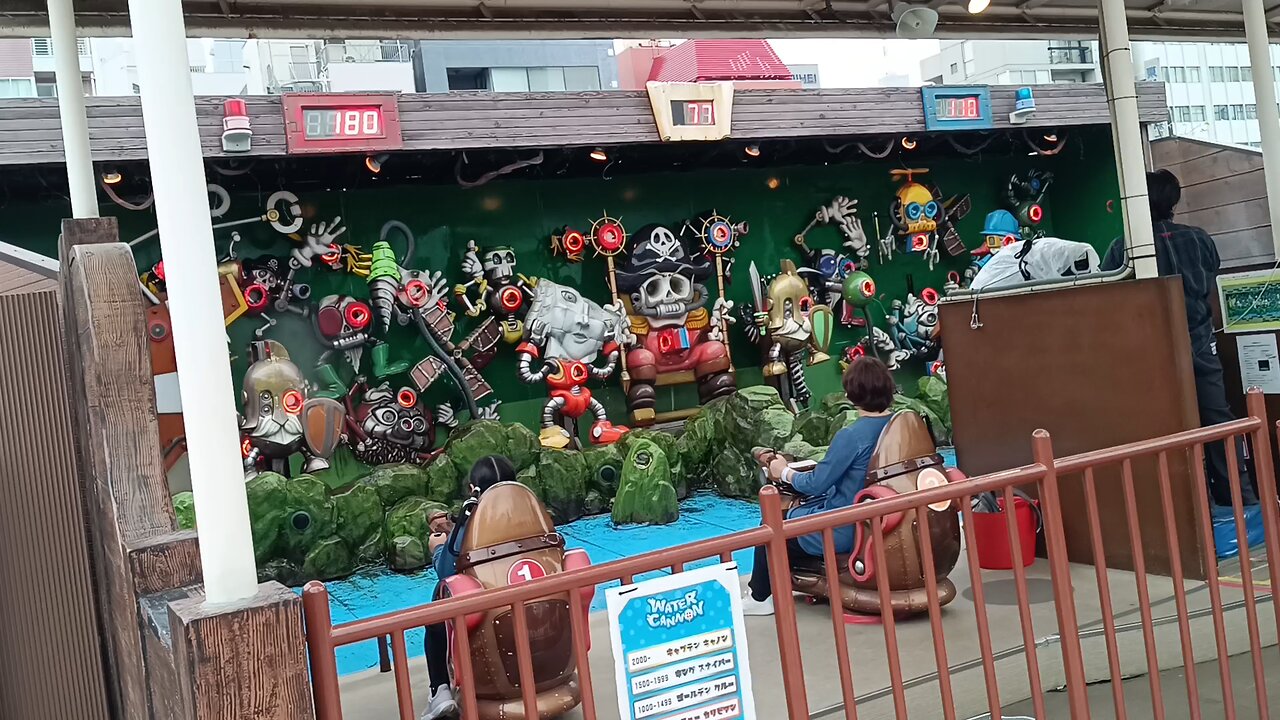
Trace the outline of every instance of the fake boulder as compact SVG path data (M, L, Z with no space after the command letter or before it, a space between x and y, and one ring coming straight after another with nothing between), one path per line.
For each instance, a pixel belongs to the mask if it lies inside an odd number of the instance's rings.
M690 487L689 479L685 472L678 448L678 441L676 437L668 433L656 430L644 429L635 429L624 435L618 443L623 454L629 456L631 448L642 440L654 443L664 451L670 471L670 481L675 489L680 500L689 495Z
M302 566L302 572L306 577L324 580L328 580L345 576L351 573L354 568L353 557L345 542L339 536L333 535L318 541L307 553Z
M613 504L612 519L615 524L636 523L668 524L679 518L679 506L675 488L672 483L672 474L667 455L657 442L646 439L629 442L629 449L623 466L620 485Z
M425 566L429 559L422 549L429 534L429 518L433 513L445 511L445 506L432 502L423 497L409 497L401 501L387 513L383 536L386 540L389 565L396 570L413 570Z
M384 465L376 467L361 483L372 487L377 493L384 508L391 508L406 497L423 495L425 491L425 478L423 472L417 465L407 464Z
M547 508L556 524L560 525L577 519L583 515L587 493L587 464L582 452L559 450L547 450L540 453L536 465L532 467L532 472L525 472L521 481L531 488Z
M608 511L611 503L617 492L623 466L624 458L617 444L589 448L582 453L587 471L587 492L584 502L584 513L589 515L598 514Z
M333 497L337 521L336 534L347 544L348 548L354 550L359 548L380 531L383 524L384 511L379 495L372 486L357 484L345 492Z
M462 493L461 482L462 476L448 456L446 451L430 461L424 469L426 489L426 496L433 501L443 504L448 505L459 499Z
M508 428L497 421L481 420L467 423L451 434L444 453L452 462L460 478L465 478L478 460L489 455L508 455Z
M188 491L179 493L173 496L172 500L178 529L183 530L196 529L196 524L195 519L193 494Z
M301 561L318 545L334 534L335 524L335 507L325 484L311 475L304 474L284 481L285 504L283 510L283 522L279 537L283 556L296 561Z

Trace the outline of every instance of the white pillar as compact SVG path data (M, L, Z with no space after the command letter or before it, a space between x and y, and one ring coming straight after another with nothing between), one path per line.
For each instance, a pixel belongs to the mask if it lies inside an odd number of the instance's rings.
M165 270L186 436L206 598L208 602L226 602L252 596L258 589L244 482L226 332L224 325L206 182L196 118L181 3L171 0L128 0L157 219Z
M1277 108L1277 101L1269 50L1266 10L1261 0L1243 0L1244 22L1252 72L1264 163L1264 172L1273 244L1278 258L1280 258L1280 112Z
M76 34L72 0L48 0L48 10L65 159L73 218L95 218L99 216L95 175L92 163Z
M1100 0L1100 23L1104 76L1111 118L1125 232L1127 253L1138 279L1158 276L1155 253L1154 236L1147 192L1143 139L1139 120L1135 77L1124 0Z

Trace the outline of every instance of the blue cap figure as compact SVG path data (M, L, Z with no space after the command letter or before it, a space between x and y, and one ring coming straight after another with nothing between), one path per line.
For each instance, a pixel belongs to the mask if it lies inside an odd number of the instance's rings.
M1001 248L1021 239L1021 230L1019 222L1009 211L1001 209L990 212L986 217L982 234L984 238L984 244L972 251L972 255L985 255L997 253Z

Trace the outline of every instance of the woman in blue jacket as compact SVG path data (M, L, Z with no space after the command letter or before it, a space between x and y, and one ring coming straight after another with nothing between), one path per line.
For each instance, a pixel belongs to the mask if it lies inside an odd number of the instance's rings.
M869 462L880 437L892 414L889 410L896 388L892 375L883 362L869 355L855 360L844 373L842 383L847 396L860 413L857 421L839 431L833 439L825 456L811 472L797 472L787 466L787 461L779 457L770 462L769 476L789 483L806 498L788 512L788 519L850 507L857 493L864 487ZM744 615L771 616L774 610L766 548L756 547L753 572L749 584L750 591L743 600ZM824 557L822 535L817 533L787 540L788 555L793 560L807 556ZM853 551L854 530L851 525L834 529L833 536L836 554Z

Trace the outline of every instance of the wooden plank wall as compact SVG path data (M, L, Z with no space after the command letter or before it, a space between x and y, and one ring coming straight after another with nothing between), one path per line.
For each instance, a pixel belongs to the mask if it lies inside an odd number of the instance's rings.
M0 439L0 488L5 500L0 505L0 660L0 718L76 718L82 720L107 720L108 703L103 664L101 632L97 621L86 530L72 438L71 408L64 379L57 294L48 291L0 297L0 363L5 369L5 381L0 384L0 426L7 430Z
M1203 227L1214 238L1224 268L1240 268L1261 263L1271 264L1275 261L1261 151L1182 138L1163 138L1150 143L1154 167L1168 169L1178 177L1183 187L1182 198L1175 217L1176 222Z
M503 94L479 93L421 94L402 95L399 105L406 150L561 147L659 142L647 94L639 92L605 91L581 93ZM919 88L873 88L848 90L745 90L735 93L732 134L735 139L887 134L924 131ZM0 165L55 163L63 160L56 99L27 98L0 101ZM99 161L145 159L147 149L138 97L94 97L86 99L94 159ZM1038 110L1025 127L1048 127L1109 123L1104 87L1098 83L1035 87ZM280 156L286 154L279 96L245 97L254 130L252 156ZM222 97L197 98L197 115L205 157L226 157L221 148ZM1141 120L1150 123L1167 120L1163 84L1139 84ZM1009 128L1016 87L991 87L993 111L997 128Z
M56 279L46 277L21 267L0 261L0 296L36 292L47 290L56 290L58 284Z

